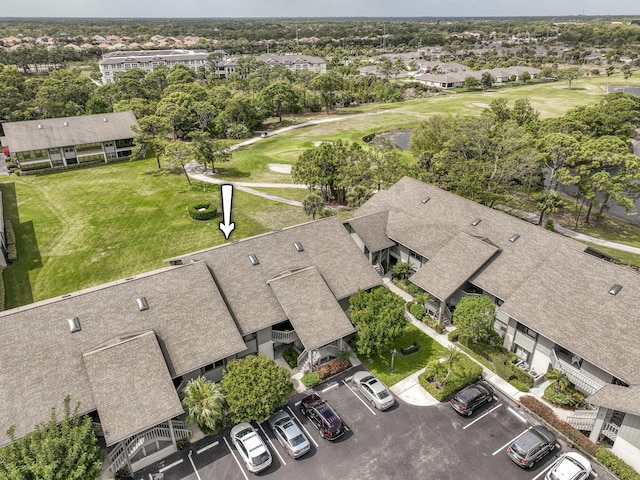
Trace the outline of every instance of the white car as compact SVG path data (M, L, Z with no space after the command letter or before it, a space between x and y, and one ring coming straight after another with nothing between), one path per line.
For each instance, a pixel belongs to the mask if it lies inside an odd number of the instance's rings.
M567 452L560 457L547 473L544 480L586 480L591 474L592 469L591 464L587 458L580 454L575 452Z
M257 473L269 467L272 462L271 454L258 433L250 423L241 423L231 428L231 439L237 450L244 461L249 471L253 473Z
M394 405L395 401L393 395L389 392L384 384L369 372L365 371L360 371L353 374L352 381L353 385L357 387L369 401L373 407L384 411Z

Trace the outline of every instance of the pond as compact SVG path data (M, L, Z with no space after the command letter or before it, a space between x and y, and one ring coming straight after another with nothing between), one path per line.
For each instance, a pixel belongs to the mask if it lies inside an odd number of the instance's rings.
M397 130L375 134L373 141L374 144L379 144L375 139L379 137L384 137L388 139L391 143L396 145L403 150L408 150L410 138L412 131L411 129L403 129L401 130Z

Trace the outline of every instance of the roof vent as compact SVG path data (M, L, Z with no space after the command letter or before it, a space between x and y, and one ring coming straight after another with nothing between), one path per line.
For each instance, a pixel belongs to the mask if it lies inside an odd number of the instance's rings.
M426 204L430 199L431 198L427 196L425 197L421 200L422 205L423 204Z
M617 295L620 291L622 289L622 285L615 283L608 291L608 293L612 295Z
M520 238L520 235L518 234L513 234L509 239L509 241L513 243Z
M80 323L78 317L75 317L67 319L71 334L72 333L82 330L81 329Z
M294 241L293 244L297 252L301 252L305 250L304 249L302 245L299 241Z
M136 299L137 305L140 311L144 311L149 309L149 306L146 297L139 297Z
M63 122L63 124L66 128L67 127L69 126L69 122L65 122L67 121Z
M475 218L471 223L472 226L477 226L481 221L481 219L479 218Z
M37 127L38 129L42 129L43 127L43 125L42 124L38 124Z
M254 254L249 254L249 260L250 260L252 265L257 265L260 263L256 255Z

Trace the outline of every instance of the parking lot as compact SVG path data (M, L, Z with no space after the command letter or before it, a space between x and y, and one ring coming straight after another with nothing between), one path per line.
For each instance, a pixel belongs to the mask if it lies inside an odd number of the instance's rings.
M311 451L297 460L288 457L265 423L260 425L253 423L267 443L273 457L273 465L256 476L283 479L301 479L309 480L331 478L352 479L373 478L436 479L441 480L465 478L517 480L521 479L540 480L557 455L568 450L563 444L530 470L524 470L515 465L506 455L505 450L514 438L535 423L513 403L499 394L497 399L474 412L470 418L459 416L445 403L427 407L412 406L399 401L389 410L382 412L373 409L348 382L353 370L336 380L318 387L315 392L330 403L350 429L345 435L333 442L322 439L316 428L300 413L299 402L304 395L294 396L286 407L307 433L312 443ZM163 480L207 480L214 479L247 480L255 475L248 472L232 444L227 430L218 435L207 437L191 446L189 450L182 451L135 475L135 480L149 480L156 473L163 473ZM599 480L614 480L613 476L595 466Z

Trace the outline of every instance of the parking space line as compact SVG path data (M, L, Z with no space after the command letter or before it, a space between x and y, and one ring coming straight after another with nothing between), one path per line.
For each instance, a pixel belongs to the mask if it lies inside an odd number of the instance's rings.
M200 454L207 450L219 445L219 441L216 441L212 443L203 447L196 451L197 454Z
M238 466L245 479L246 480L248 480L248 477L245 472L244 469L230 446L225 436L223 438L227 447L232 455Z
M377 415L375 411L371 409L367 403L347 384L346 380L342 380L347 388L351 391L354 396L360 400L367 409L375 416Z
M508 407L508 411L510 411L510 412L524 423L527 423L527 420L510 407Z
M158 473L162 473L179 464L183 463L183 459L179 459L179 460L163 467L158 470Z
M297 416L289 406L287 404L287 408L291 414L296 420L299 425L305 432L308 438L315 445L316 449L319 445L313 438Z
M260 423L258 423L258 425L264 436L267 440L271 446L273 450L280 460L282 464L286 466L286 463L276 448L274 444Z
M531 429L531 427L522 432L514 438L510 440L493 453L492 456L494 456L500 452L505 448L523 435Z
M192 458L193 450L190 450L188 454L188 457L194 471L198 480L201 480L201 478L198 471Z
M471 426L475 423L491 413L503 405L501 404L499 404L489 411L484 413L484 414L474 420L463 427L463 431L464 430Z
M328 391L338 386L339 385L336 381L335 383L331 384L321 391L323 393Z

